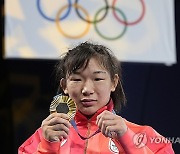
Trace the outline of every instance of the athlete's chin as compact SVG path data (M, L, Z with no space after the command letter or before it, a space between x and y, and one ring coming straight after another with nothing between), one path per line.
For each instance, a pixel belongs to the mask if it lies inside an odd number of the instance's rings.
M94 114L95 112L96 114L97 109L89 107L87 108L85 108L84 107L80 109L81 113L83 113L85 115L89 116Z

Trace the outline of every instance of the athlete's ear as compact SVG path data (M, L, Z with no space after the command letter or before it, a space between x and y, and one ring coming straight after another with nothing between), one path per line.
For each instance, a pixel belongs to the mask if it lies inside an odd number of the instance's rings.
M60 81L60 85L64 92L64 94L68 94L68 92L66 84L66 79L62 78Z
M118 74L115 74L112 84L112 88L111 91L114 92L118 84L119 78Z

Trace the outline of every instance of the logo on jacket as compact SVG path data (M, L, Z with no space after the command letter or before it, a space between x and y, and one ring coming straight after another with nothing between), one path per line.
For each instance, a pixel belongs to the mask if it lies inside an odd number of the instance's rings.
M133 140L134 144L137 148L141 148L145 146L147 142L147 138L146 133L138 133L134 135Z
M119 151L117 147L113 141L112 140L111 138L109 141L109 147L110 151L116 154L120 152Z

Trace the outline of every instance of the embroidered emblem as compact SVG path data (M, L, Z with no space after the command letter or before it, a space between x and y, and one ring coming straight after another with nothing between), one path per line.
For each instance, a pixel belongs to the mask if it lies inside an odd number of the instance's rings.
M109 144L109 148L112 153L117 154L119 153L119 151L117 147L114 142L113 142L111 138L110 137Z

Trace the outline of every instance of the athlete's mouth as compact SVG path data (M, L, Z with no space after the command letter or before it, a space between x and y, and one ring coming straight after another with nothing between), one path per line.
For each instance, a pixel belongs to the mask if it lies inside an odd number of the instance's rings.
M87 107L91 106L95 104L97 100L93 99L88 99L84 98L86 99L81 99L81 104L82 102L83 106Z

